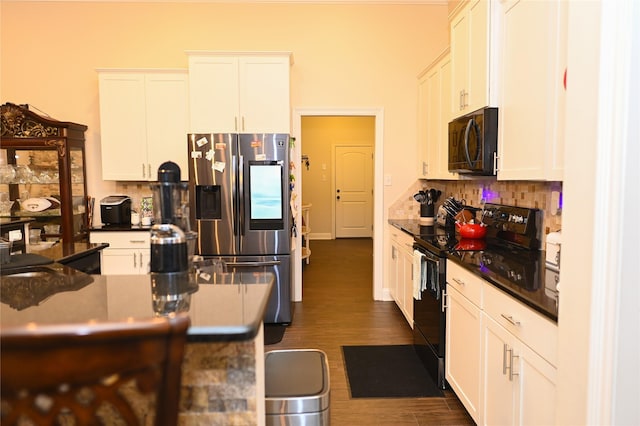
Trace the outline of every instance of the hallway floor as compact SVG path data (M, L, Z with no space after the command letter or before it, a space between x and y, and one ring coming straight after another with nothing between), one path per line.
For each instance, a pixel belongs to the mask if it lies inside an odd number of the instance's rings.
M349 394L341 348L345 345L391 345L412 343L412 331L401 312L393 302L373 301L373 239L339 239L335 240L313 240L310 244L312 251L309 266L305 263L303 269L303 302L295 303L293 321L286 331L282 342L264 347L265 351L295 348L315 348L326 352L329 361L331 388L331 426L354 425L366 426L373 425L470 425L475 424L452 391L446 391L443 398L412 398L352 399Z

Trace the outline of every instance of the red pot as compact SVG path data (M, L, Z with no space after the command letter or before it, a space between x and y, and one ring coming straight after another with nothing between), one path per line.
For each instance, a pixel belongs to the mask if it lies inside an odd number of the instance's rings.
M455 223L462 238L477 239L481 239L485 237L486 233L486 226L481 224L473 224L463 223L465 224Z
M458 243L455 248L455 250L464 251L475 251L484 250L486 247L486 241L479 239L474 239L462 238Z

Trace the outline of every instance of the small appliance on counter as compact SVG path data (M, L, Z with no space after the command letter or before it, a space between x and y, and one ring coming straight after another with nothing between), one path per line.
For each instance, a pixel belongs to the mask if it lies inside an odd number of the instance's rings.
M132 202L130 197L125 195L112 195L104 198L100 201L101 217L102 223L105 225L131 225L131 206Z
M561 243L561 231L548 233L546 239L546 263L551 266L560 269Z

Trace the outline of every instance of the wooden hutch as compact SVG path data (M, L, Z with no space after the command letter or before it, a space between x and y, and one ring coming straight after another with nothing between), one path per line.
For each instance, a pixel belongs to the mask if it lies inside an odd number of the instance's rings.
M30 225L31 229L42 229L41 238L46 241L54 241L60 239L65 243L88 241L90 208L87 195L85 156L85 133L87 126L75 123L57 121L37 114L30 110L28 105L19 105L8 103L1 106L0 185L0 195L4 201L13 202L9 210L1 213L3 222L29 217L35 219Z

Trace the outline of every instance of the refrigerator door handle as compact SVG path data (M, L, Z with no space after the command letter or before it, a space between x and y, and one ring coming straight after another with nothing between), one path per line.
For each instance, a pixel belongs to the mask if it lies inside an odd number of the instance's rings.
M237 214L239 206L238 207L236 184L234 176L238 176L237 171L237 167L236 156L232 154L232 181L231 185L232 199L232 206L234 214L232 218L233 232L234 236L239 234L238 229L238 214Z
M281 261L258 261L254 262L225 262L226 266L229 267L252 267L273 266L280 265Z
M244 235L245 227L245 211L244 188L244 156L239 154L239 160L238 164L239 170L238 174L239 180L238 188L239 194L238 198L239 206L239 218L238 218L240 225L238 235Z

